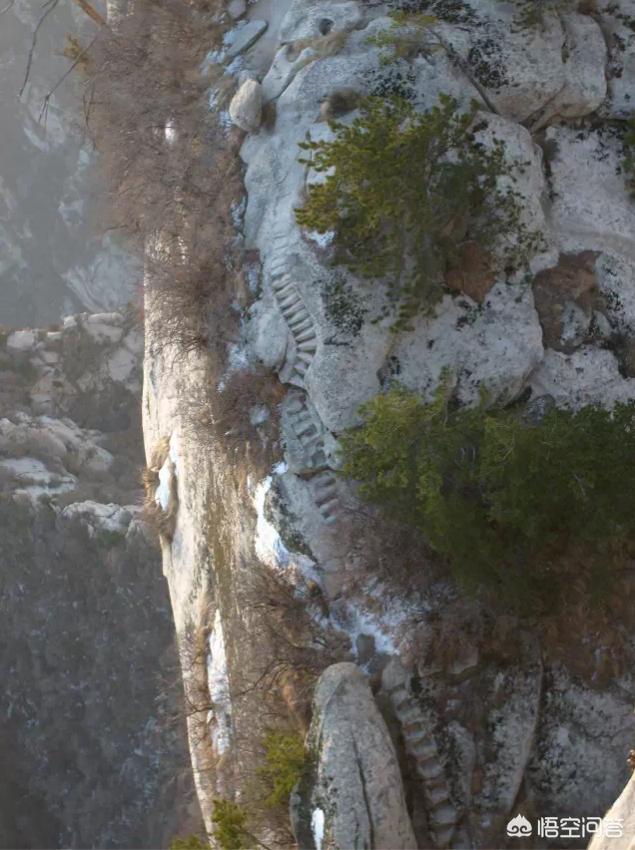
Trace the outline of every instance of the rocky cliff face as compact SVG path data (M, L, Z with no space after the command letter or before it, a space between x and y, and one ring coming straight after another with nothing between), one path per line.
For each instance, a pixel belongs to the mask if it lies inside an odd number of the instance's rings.
M0 350L0 526L2 530L2 602L0 667L3 684L0 713L2 761L7 768L0 793L0 845L4 847L165 847L173 835L196 824L196 807L191 798L191 778L184 735L172 620L155 542L141 518L139 398L142 340L138 325L117 313L73 316L51 330L20 330L3 335Z
M250 288L232 305L242 324L224 375L210 375L203 356L188 352L174 369L174 353L162 344L159 310L148 300L144 425L149 465L161 445L171 446L159 461L171 481L173 533L163 537L163 554L183 654L202 629L211 703L205 727L190 728L194 763L207 768L197 777L209 828L211 795L243 797L249 772L245 752L257 749L267 697L255 685L283 653L278 642L261 639L269 621L245 590L263 575L287 588L296 608L277 614L302 624L305 650L328 646L316 664L326 666L327 656L354 661L368 672L397 747L418 846L502 846L505 824L520 809L529 815L598 816L615 796L626 775L624 757L634 732L633 631L625 620L590 638L589 654L571 638L564 648L506 614L493 615L460 596L423 556L412 554L375 512L361 506L353 487L336 474L338 434L358 421L358 407L396 380L429 400L444 373L451 375L457 400L474 404L482 386L497 403L548 397L558 405L606 404L635 397L630 354L635 334L635 210L624 170L623 119L629 117L635 58L632 9L624 3L547 4L538 26L518 25L519 4L484 0L377 3L299 0L271 5L259 0L213 58L236 76L237 96L223 117L249 132L242 146L246 196L235 220ZM300 141L331 137L324 113L343 89L360 95L397 93L424 110L446 92L464 106L477 100L483 144L500 139L509 158L525 163L517 181L526 226L542 238L526 275L501 275L483 290L470 286L468 267L459 294L446 294L431 315L416 318L413 329L394 334L383 291L334 266L329 240L299 230L294 213L315 173L298 159ZM187 401L196 398L218 413L231 381L265 366L279 377L281 401L250 405L251 432L240 432L240 450L223 433L192 429ZM368 40L391 27L387 13L398 8L434 14L439 50L386 65ZM252 453L265 444L271 468L257 475ZM284 670L310 674L284 656Z

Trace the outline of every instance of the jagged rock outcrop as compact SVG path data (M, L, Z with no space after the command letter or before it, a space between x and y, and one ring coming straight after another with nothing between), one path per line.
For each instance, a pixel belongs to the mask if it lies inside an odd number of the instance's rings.
M59 328L5 332L0 347L0 506L2 594L0 670L3 686L0 702L0 754L7 770L0 793L0 847L166 847L173 835L198 826L182 718L181 693L170 684L178 667L172 620L157 547L141 516L139 400L142 340L138 324L115 313L69 317Z
M312 774L304 779L299 791L300 800L291 803L295 808L295 831L302 848L320 850L327 847L337 850L369 849L406 850L416 845L406 805L397 757L386 726L377 708L365 677L356 665L342 662L325 669L316 686L313 707L313 719L308 738L309 757L312 762Z

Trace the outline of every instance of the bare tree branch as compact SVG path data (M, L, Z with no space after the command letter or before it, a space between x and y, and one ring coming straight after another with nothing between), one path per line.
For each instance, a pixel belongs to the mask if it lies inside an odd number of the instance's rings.
M93 20L101 26L107 26L107 20L86 0L74 0L75 3Z
M33 32L31 44L28 55L27 63L24 80L18 96L21 97L28 83L39 31L46 19L55 9L59 3L59 0L47 0L43 7L43 12L40 17Z
M39 117L40 122L44 117L44 123L46 123L46 116L48 111L48 107L50 99L58 88L59 88L72 72L76 66L80 63L90 50L96 40L96 35L85 49L81 51L66 71L60 78L51 90L47 94L44 99Z
M33 32L31 44L28 55L27 63L24 80L18 96L22 97L29 80L34 55L37 43L37 39L39 31L47 18L56 8L61 0L46 0L42 7L43 11L37 23ZM108 26L104 17L86 0L74 0L87 15L101 26ZM73 69L77 63L85 54L89 48L87 48L76 60L71 67L68 72L64 75L55 88L64 80ZM50 92L45 99L40 119L47 109L48 105L48 101L52 92ZM8 11L13 5L16 0L10 0L9 4L2 12Z
M10 10L15 4L15 0L10 0L10 2L1 10L0 11L0 15L4 14Z

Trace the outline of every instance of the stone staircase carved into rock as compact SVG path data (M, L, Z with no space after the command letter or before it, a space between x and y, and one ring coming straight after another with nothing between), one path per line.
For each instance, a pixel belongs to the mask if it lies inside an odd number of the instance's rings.
M304 393L293 393L287 405L288 418L295 435L310 462L313 469L321 469L327 466L327 460L323 437L320 429L316 423L315 418L308 407Z
M288 256L293 244L287 232L278 231L273 234L273 246L269 262L269 269L272 288L279 308L288 326L295 345L295 355L291 366L290 381L304 387L304 379L317 349L317 336L314 322L297 287L288 272ZM325 523L330 524L336 522L341 512L341 503L338 492L338 482L334 472L326 467L327 460L322 433L315 423L314 418L308 407L304 394L297 393L289 407L289 418L295 434L315 468L325 467L310 479L310 486L320 513Z
M273 249L269 265L272 288L279 308L288 326L295 345L295 355L292 365L290 380L303 386L306 373L311 364L317 348L317 336L314 323L298 288L287 272L288 264L288 253L291 243L287 234L277 232L273 237Z
M326 524L332 524L337 521L341 511L341 505L338 490L338 484L337 479L333 472L327 469L311 479L311 485L314 498L320 512Z
M404 680L386 689L395 714L401 725L406 751L414 762L417 774L421 781L431 836L437 849L449 847L455 830L458 814L452 803L444 769L435 740L430 730L430 724L409 688L406 677Z
M337 520L341 510L341 506L338 491L338 484L336 476L327 466L327 457L322 430L316 423L314 414L309 410L305 394L298 392L293 395L287 407L289 421L297 439L302 446L314 469L320 471L309 480L314 499L325 522L330 525Z

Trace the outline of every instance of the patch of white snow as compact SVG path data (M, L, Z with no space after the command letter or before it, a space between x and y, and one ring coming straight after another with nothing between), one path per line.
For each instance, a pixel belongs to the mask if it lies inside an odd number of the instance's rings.
M253 426L263 425L269 418L269 410L266 405L258 405L251 408L250 415L250 421Z
M159 484L156 489L155 494L155 502L164 512L168 511L170 499L170 485L172 474L172 463L169 455L165 460L159 472Z
M219 754L225 752L230 744L231 734L231 703L226 653L220 611L217 609L212 630L209 635L209 648L207 660L207 679L209 695L213 708L208 720L211 727L212 740Z
M166 122L164 129L164 135L166 142L170 145L174 144L177 140L177 132L174 120L175 119L171 118Z
M168 512L171 496L171 484L173 476L178 478L180 459L176 434L173 434L170 439L169 446L169 452L159 472L159 484L156 489L155 494L155 502L164 512Z
M335 231L328 231L324 233L320 233L316 231L312 230L305 233L307 237L321 248L327 248L332 244L335 237Z
M264 563L275 568L286 568L290 562L290 554L283 542L277 530L267 518L265 514L266 499L272 485L272 476L268 476L257 485L254 494L254 504L257 516L255 540L255 549L257 557Z
M325 815L321 808L315 808L312 814L311 821L311 826L316 849L317 850L322 850L322 846L324 837L324 831Z

